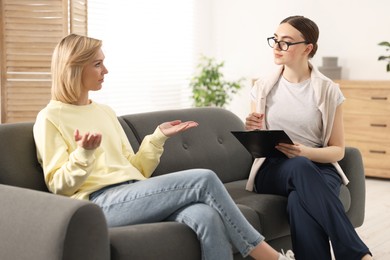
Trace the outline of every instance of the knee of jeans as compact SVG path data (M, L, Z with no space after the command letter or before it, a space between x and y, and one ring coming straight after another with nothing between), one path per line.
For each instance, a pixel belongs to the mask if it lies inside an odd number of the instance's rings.
M196 169L197 171L197 175L201 178L203 178L211 181L215 180L219 180L219 179L216 173L213 171L209 169Z
M184 222L188 224L192 223L192 224L196 226L200 226L202 222L204 226L209 224L214 225L215 225L219 222L221 222L221 219L217 211L211 207L206 204L200 203L195 203L197 204L193 204L181 209L176 215L176 219L180 222Z
M193 214L192 218L198 218L197 221L199 221L207 226L207 225L211 225L216 226L216 227L222 223L221 217L217 211L211 207L205 204L203 204L199 203L201 204L196 204L197 212L195 217Z

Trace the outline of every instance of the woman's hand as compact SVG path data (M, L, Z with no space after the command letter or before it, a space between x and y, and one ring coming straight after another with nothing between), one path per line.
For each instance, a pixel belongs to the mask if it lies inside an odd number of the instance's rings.
M284 154L289 158L291 158L299 156L303 156L308 157L307 155L308 153L307 151L309 148L301 144L296 143L294 144L279 143L275 148L280 151Z
M198 123L193 121L180 122L182 121L180 120L176 120L174 121L162 123L159 127L162 133L166 136L170 137L178 133L183 132L191 128L199 126L198 125Z
M85 133L84 135L80 135L79 131L77 128L74 133L74 136L75 140L79 147L83 148L87 150L93 150L99 147L101 143L102 137L103 136L99 133L90 134L89 132Z
M246 117L245 128L247 130L256 130L263 129L263 124L264 114L253 112Z

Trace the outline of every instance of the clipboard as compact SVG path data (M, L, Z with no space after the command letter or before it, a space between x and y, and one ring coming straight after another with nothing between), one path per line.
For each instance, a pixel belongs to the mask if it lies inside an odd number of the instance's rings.
M274 147L279 143L284 143L293 144L291 138L286 134L284 130L256 130L252 131L230 131L246 149L251 153L254 158L269 157L287 157L282 153Z

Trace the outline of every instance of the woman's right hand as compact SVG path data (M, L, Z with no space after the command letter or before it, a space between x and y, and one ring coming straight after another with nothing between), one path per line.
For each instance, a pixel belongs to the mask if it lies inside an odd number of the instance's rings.
M264 114L256 113L257 112L253 112L246 117L245 125L245 129L248 130L256 130L263 129L263 124Z
M74 137L76 142L77 142L78 146L87 150L93 150L99 147L101 143L102 137L103 136L99 133L95 133L91 134L88 132L83 135L80 135L79 131L77 128L74 133Z

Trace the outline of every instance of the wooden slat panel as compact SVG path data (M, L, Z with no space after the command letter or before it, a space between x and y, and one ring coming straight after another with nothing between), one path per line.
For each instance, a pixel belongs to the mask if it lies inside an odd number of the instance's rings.
M59 0L33 0L35 1L29 0L3 0L6 4L10 5L23 6L35 6L35 5L39 6L46 5L46 6L50 5L55 1L59 2L57 1Z
M24 61L8 61L7 64L7 68L13 69L11 68L14 67L22 67L28 69L27 71L31 72L34 71L33 67L46 68L50 68L50 64L49 64L46 62L30 61L32 62ZM30 69L27 68L31 67L30 68Z
M9 60L20 61L42 61L46 62L51 60L51 54L49 53L42 54L38 53L36 54L30 54L32 55L26 54L13 54L7 55L7 59Z
M82 35L87 35L87 0L71 0L70 3L70 27L72 32Z
M33 91L39 91L41 87L44 87L49 86L50 88L51 82L49 78L45 81L40 81L36 82L30 81L25 82L17 81L9 81L9 88L7 89L8 93L10 91L16 91L19 89L27 88L32 90Z
M33 110L35 111L38 109L42 107L42 101L46 102L46 100L42 99L39 100L35 99L18 99L17 101L13 103L13 105L9 107L9 112L17 112L29 110ZM27 105L24 103L28 102L29 104ZM46 97L50 98L50 95Z
M49 24L60 25L62 24L63 20L62 18L44 19L25 18L12 18L14 17L9 18L5 17L8 21L6 22L12 23L16 25L24 26L28 26L29 24L40 25L45 26Z
M5 26L9 31L14 30L20 30L20 29L32 31L37 31L37 32L41 31L45 32L45 31L49 32L54 30L55 31L62 31L63 29L63 24L53 24L55 23L48 25L30 24L8 24Z
M34 121L37 113L47 104L50 98L51 81L50 70L51 58L54 48L60 39L69 33L68 28L72 32L87 35L87 0L1 0L1 36L0 40L2 53L1 58L2 77L1 82L1 122ZM70 23L68 26L68 5L70 9Z
M23 36L18 36L16 37L12 36L8 36L6 33L5 37L7 37L7 43L18 42L31 43L35 42L40 43L49 43L53 44L51 46L55 45L59 40L57 37L45 37L44 33L42 36L43 37L36 37L27 35Z

